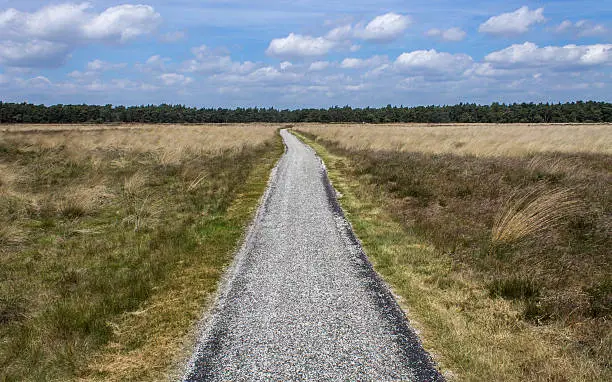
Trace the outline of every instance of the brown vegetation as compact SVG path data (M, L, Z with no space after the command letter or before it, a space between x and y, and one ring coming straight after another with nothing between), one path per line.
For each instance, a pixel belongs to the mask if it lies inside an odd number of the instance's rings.
M612 124L560 124L556 125L536 124L460 124L438 125L413 124L399 125L313 125L299 125L299 130L307 133L314 134L320 138L337 143L341 148L364 150L388 150L406 152L469 154L480 156L517 156L544 152L585 153L597 153L612 154Z
M105 126L97 129L72 127L42 132L23 131L23 126L17 131L0 133L0 343L0 380L69 380L74 378L113 380L162 380L190 339L190 335L238 241L265 187L269 171L282 151L275 126L148 126L113 129Z
M612 258L609 250L612 246L612 158L609 146L600 146L612 138L612 126L569 126L533 128L527 126L461 127L427 127L297 126L297 130L323 155L350 219L377 269L407 303L407 310L423 334L425 345L436 354L441 365L465 380L489 380L503 376L503 380L604 380L611 376L612 341L610 324L612 300ZM434 145L436 138L443 137L439 146Z

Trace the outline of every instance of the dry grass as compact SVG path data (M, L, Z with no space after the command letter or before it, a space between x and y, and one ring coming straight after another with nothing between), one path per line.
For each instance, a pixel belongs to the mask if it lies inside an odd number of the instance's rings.
M522 155L542 152L593 153L601 153L612 154L612 124L591 125L544 125L514 124L492 125L484 124L420 125L416 124L402 125L297 125L296 130L315 135L319 138L338 143L342 148L362 150L389 150L405 152L413 152L467 154L482 156Z
M115 149L120 150L126 149L136 152L153 152L157 161L163 165L174 164L178 163L182 155L189 151L209 154L216 153L229 149L240 149L246 146L257 146L271 139L280 125L252 124L242 125L119 125L115 126L79 125L12 125L4 128L5 137L19 137L20 141L29 143L37 147L52 148L64 145L72 152Z
M612 241L612 158L609 147L596 142L609 142L612 134L607 126L565 126L533 128L526 126L463 126L427 127L377 126L299 126L295 127L324 158L335 186L343 196L341 202L376 269L402 298L412 321L419 328L426 348L434 353L442 368L460 380L477 381L503 379L509 381L592 381L612 379L612 278ZM434 136L444 136L437 148ZM459 134L466 128L469 134L466 139ZM391 131L397 132L394 139L386 135ZM511 140L519 131L520 141ZM414 141L415 137L424 137L424 142ZM528 150L523 142L533 142Z
M0 343L0 380L158 380L166 378L191 337L193 325L206 305L265 186L269 171L282 151L275 126L150 126L104 126L10 127L11 132L0 132Z
M581 204L575 193L568 189L556 188L547 190L542 187L536 187L529 191L518 190L511 194L497 215L493 224L491 240L493 246L501 244L511 244L546 231L551 230L566 222L573 216L579 216L583 209Z

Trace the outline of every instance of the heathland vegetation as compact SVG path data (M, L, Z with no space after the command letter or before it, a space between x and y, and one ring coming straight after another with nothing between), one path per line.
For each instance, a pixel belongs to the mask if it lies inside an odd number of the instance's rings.
M0 380L62 380L85 379L118 380L162 380L190 347L194 328L236 246L266 184L269 172L283 150L274 126L133 126L127 127L46 126L44 132L35 126L20 126L0 134Z
M293 128L323 156L334 184L342 195L341 202L376 269L403 299L413 323L419 328L426 348L434 353L441 366L463 380L556 380L560 381L609 380L612 376L610 361L612 357L612 189L612 132L610 126L538 126L516 125L492 126L363 126L297 125Z
M612 122L612 104L604 102L585 102L580 101L562 104L536 104L532 103L510 104L494 103L490 105L462 104L447 106L420 106L416 107L390 106L375 108L332 107L327 109L307 109L281 110L273 108L238 108L234 109L212 108L194 108L181 105L160 105L134 106L58 105L50 106L21 103L0 103L0 123L191 123L248 123L252 122L289 123L311 122L332 123L350 122L357 123L551 123Z

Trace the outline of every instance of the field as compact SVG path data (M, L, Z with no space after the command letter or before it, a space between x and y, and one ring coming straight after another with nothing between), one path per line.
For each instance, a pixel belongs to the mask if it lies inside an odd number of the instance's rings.
M214 293L219 278L233 253L265 187L270 170L283 151L276 125L211 126L152 125L56 126L17 125L0 127L0 380L157 380L167 378L191 350L194 326Z
M392 286L421 335L424 343L450 378L473 381L501 379L511 381L538 380L572 381L609 380L612 376L610 361L612 357L612 253L612 126L608 125L375 125L312 125L294 125L294 131L316 149L326 162L332 181L342 196L341 203L377 270Z

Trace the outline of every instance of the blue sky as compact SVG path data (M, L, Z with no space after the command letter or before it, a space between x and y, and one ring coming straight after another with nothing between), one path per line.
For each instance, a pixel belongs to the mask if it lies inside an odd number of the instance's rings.
M179 103L194 106L231 107L253 106L291 108L343 105L365 106L509 102L561 102L581 99L612 101L612 2L594 1L408 1L380 0L376 2L360 0L253 1L235 0L198 1L192 0L127 2L123 1L55 2L0 0L0 99L7 102L124 104Z

